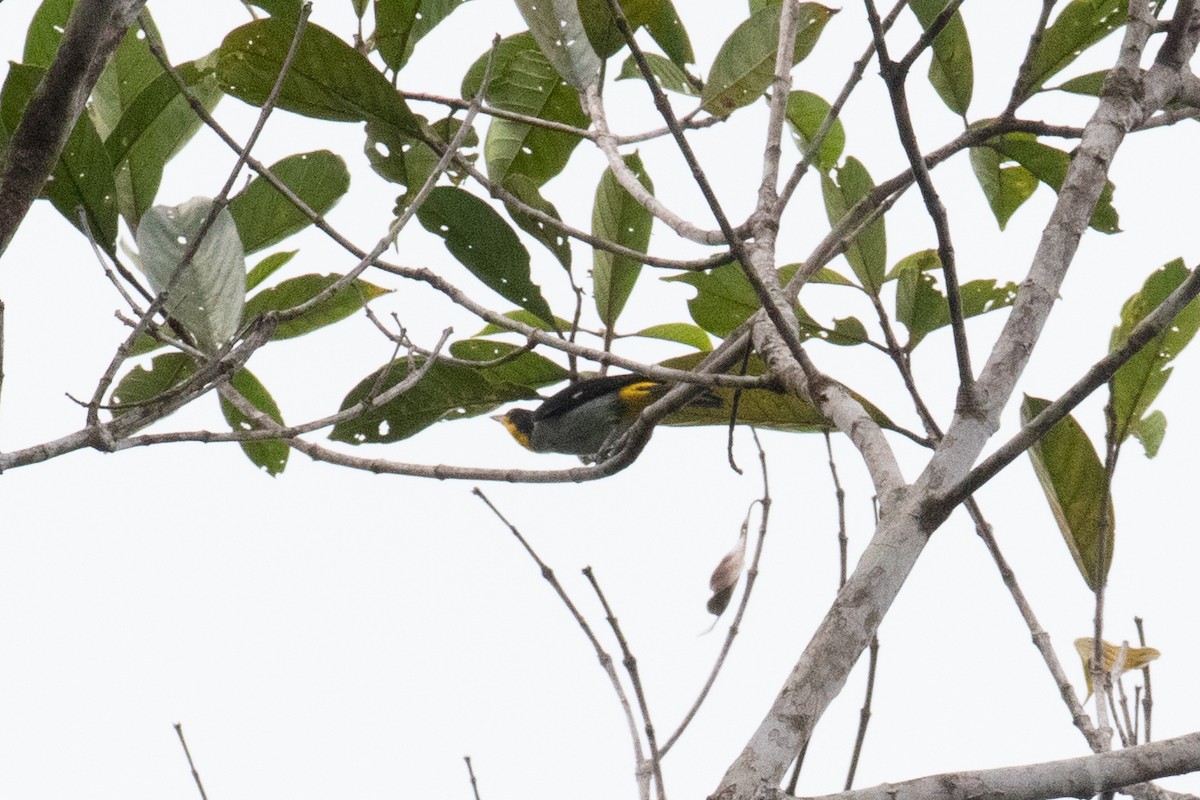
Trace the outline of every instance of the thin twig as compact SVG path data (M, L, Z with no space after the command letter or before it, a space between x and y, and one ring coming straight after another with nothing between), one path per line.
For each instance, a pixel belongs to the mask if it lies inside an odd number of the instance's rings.
M1144 689L1144 693L1141 704L1145 725L1145 742L1149 743L1152 739L1151 726L1151 714L1153 704L1151 686L1151 672L1149 662L1142 668ZM1134 621L1138 634L1140 647L1146 647L1146 638L1144 633L1143 620L1140 616L1135 616Z
M199 773L196 768L189 748L184 735L181 723L175 723L173 726L183 749L194 781L200 794L201 800L207 800L207 796Z
M469 756L464 756L464 760L468 771L470 783L472 789L474 800L481 800L476 777L473 769L471 757Z
M863 705L860 710L860 718L854 747L844 787L845 792L851 790L861 755L871 715L871 708L880 646L877 634L871 641L868 651L868 670L866 691Z
M577 607L558 580L553 570L545 563L520 532L518 528L505 517L484 493L476 486L471 492L487 506L503 525L507 527L539 568L542 576L550 585L573 617L596 652L602 668L608 676L613 687L626 718L633 744L637 770L640 774L645 760L632 708L615 670L612 658L606 651Z
M658 800L666 800L665 787L661 770L661 754L658 748L654 727L651 719L647 701L637 666L637 660L628 644L617 619L595 576L592 567L588 566L581 571L588 580L601 604L609 624L618 642L622 652L624 665L631 681L643 720L645 733L650 753L650 765L655 780Z

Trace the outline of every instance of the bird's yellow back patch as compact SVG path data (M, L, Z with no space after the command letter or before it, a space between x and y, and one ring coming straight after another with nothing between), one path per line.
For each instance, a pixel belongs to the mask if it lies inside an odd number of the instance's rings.
M625 405L640 411L649 405L661 395L662 384L651 381L640 381L621 388L617 394Z

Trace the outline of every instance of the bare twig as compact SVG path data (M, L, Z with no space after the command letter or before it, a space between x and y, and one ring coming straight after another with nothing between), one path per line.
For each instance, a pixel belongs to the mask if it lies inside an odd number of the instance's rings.
M192 776L202 800L207 800L207 796L199 773L196 768L189 748L184 735L181 723L174 723L174 728L185 754Z
M1153 703L1151 687L1151 671L1149 661L1142 669L1143 676L1144 694L1142 701L1142 713L1145 723L1145 742L1152 742L1151 723L1152 718L1151 714ZM1138 634L1140 647L1146 647L1146 638L1144 633L1143 620L1140 616L1135 616L1134 621Z
M464 759L468 773L474 799L475 800L481 800L476 777L473 768L472 761L470 756L464 756Z

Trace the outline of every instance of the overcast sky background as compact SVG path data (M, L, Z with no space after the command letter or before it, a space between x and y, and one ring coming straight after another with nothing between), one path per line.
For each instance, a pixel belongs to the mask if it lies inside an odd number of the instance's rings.
M258 474L234 445L183 445L106 455L86 451L7 473L0 488L0 797L196 798L172 725L181 721L211 798L470 797L462 755L472 755L483 797L633 797L632 754L624 721L591 648L514 539L463 484L377 476L312 463L295 453L283 477ZM593 566L638 657L657 731L669 734L703 683L729 623L705 636L708 573L734 541L748 504L762 493L749 434L738 432L739 478L725 465L724 430L660 430L638 463L609 480L575 486L483 486L550 564L607 643L611 639L579 569ZM981 544L961 511L937 533L884 624L874 713L856 785L1085 754L1086 750ZM740 636L708 703L663 766L672 797L707 796L757 725L837 588L836 508L821 437L765 433L774 508L759 582ZM1108 639L1134 639L1137 614L1164 655L1154 668L1156 739L1200 729L1200 695L1195 691L1197 530L1193 504L1198 352L1185 352L1158 404L1170 421L1161 456L1149 462L1131 441L1116 479L1117 544L1108 597ZM64 393L87 397L126 332L112 314L121 304L83 240L45 203L37 203L3 260L0 291L7 310L0 448L21 448L78 429L84 414ZM1178 256L1195 265L1193 126L1134 136L1112 171L1124 234L1088 233L1021 389L1053 398L1104 353L1121 305L1151 270ZM1025 458L981 491L978 498L1073 682L1083 683L1071 640L1091 632L1092 605ZM291 422L329 414L353 384L388 359L391 349L363 318L261 351L251 363ZM962 154L934 173L952 222L962 276L1021 280L1054 196L1043 187L1000 234ZM277 111L256 153L264 161L325 146L348 159L355 182L330 222L365 247L386 231L396 190L373 175L362 156L360 126L315 123ZM475 0L419 45L401 85L456 95L461 75L494 35L524 28L511 2ZM977 75L972 120L1002 108L1023 44L1040 4L966 3ZM441 425L373 454L416 463L571 467L572 458L525 453L483 418ZM693 138L735 220L751 207L765 106ZM861 664L817 730L800 784L802 794L841 789L866 678ZM845 112L848 147L880 181L903 167L875 66ZM150 5L175 61L206 55L247 13L229 2ZM836 15L794 84L832 97L870 37L857 3ZM818 364L914 426L897 379L868 350L812 346ZM234 157L205 131L167 171L158 202L216 194ZM373 308L398 314L418 341L430 346L448 323L463 337L481 326L420 287L401 285ZM647 270L620 327L686 319L688 289ZM566 217L586 228L602 160L581 145L569 171L545 190ZM640 147L661 198L706 226L711 220L666 142ZM872 532L870 483L844 436L833 439L846 496L852 555ZM950 336L940 331L918 349L916 367L936 416L947 421L954 397ZM807 180L783 222L781 257L799 261L826 229L815 181ZM701 0L678 4L705 67L745 4ZM438 241L415 226L401 235L396 260L442 270L480 300L506 306L454 265ZM962 128L924 85L927 56L915 69L911 93L924 149L941 144ZM889 263L935 242L914 195L888 216ZM354 261L311 231L276 249L301 249L286 275L347 271ZM626 82L608 92L615 127L625 132L656 126L639 86ZM0 53L17 61L34 1L0 3ZM1056 92L1030 104L1025 115L1082 124L1091 104ZM216 398L205 398L156 429L221 428ZM317 0L312 19L349 39L354 27L349 1ZM529 245L552 305L571 297L546 251ZM1004 311L969 323L977 367L1004 319ZM243 139L258 111L226 97L218 115ZM1099 395L1076 414L1097 442L1103 430ZM897 440L910 479L926 456ZM917 33L905 16L892 37L902 51ZM656 225L652 250L677 253L670 233ZM679 351L640 345L628 353L653 360ZM814 287L805 307L824 318L820 299L835 290ZM1162 785L1197 792L1194 776ZM1017 426L1015 402L997 444ZM577 271L590 266L590 252L576 247ZM1072 67L1072 76L1105 65L1101 59Z

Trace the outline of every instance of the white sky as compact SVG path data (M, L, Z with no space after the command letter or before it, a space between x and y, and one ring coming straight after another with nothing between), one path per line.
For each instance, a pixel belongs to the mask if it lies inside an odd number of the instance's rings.
M211 798L471 796L461 756L472 755L485 800L519 796L630 797L634 791L629 740L610 688L585 640L517 544L463 484L375 476L314 464L296 453L279 479L256 473L235 446L182 445L108 456L85 451L6 474L0 487L0 797L195 798L196 792L170 725L182 722ZM748 434L739 434L740 478L725 466L723 430L661 430L639 462L610 480L576 486L483 486L552 566L607 643L603 619L578 570L593 565L638 656L658 732L669 734L706 677L729 620L705 637L708 572L733 542L746 507L761 491ZM880 632L883 644L873 717L856 787L938 772L1068 757L1086 752L981 544L960 512L934 538ZM765 434L775 508L759 583L734 651L707 705L665 765L670 795L707 796L758 723L834 593L837 575L834 502L821 437ZM1109 640L1135 637L1131 617L1141 615L1164 658L1154 666L1154 732L1159 739L1200 728L1200 696L1194 690L1197 536L1192 506L1197 354L1186 351L1158 404L1171 421L1161 456L1149 463L1132 443L1116 476L1117 546L1108 597ZM83 424L83 412L63 395L87 396L125 333L112 312L121 306L84 243L45 202L37 204L7 254L0 275L6 330L0 447L13 449L62 435ZM1197 263L1192 192L1197 170L1183 127L1134 137L1113 169L1124 234L1088 234L1021 389L1053 397L1103 354L1120 305L1152 269L1177 256ZM1083 684L1071 641L1090 632L1092 605L1024 458L978 496L1072 680ZM325 414L391 351L362 318L262 351L251 364L293 422ZM1000 235L961 155L934 174L950 212L962 276L1020 280L1053 197L1042 188ZM395 192L365 166L359 126L310 123L280 112L268 124L260 159L328 146L349 160L355 183L330 219L359 243L373 243L386 228ZM462 73L493 35L523 28L510 3L476 0L422 44L400 82L407 87L456 94ZM486 418L436 427L375 454L411 462L566 467L571 458L527 454ZM1002 108L1020 45L1039 3L999 4L1020 19L982 18L989 4L966 3L978 75L973 120ZM735 219L752 200L762 108L694 139ZM862 699L862 666L819 726L800 786L806 794L840 790ZM176 60L205 54L246 17L239 3L149 4ZM848 147L882 180L902 165L874 66L847 112ZM796 86L832 96L868 39L859 5L836 15L812 58L796 70ZM160 203L216 192L233 157L205 132L167 172ZM899 383L867 351L813 347L817 362L894 413L905 407ZM374 308L395 313L427 344L449 322L462 337L480 326L421 289L403 285ZM646 271L621 327L685 319L689 290ZM563 213L586 228L601 160L581 146L571 170L546 188ZM953 401L950 338L942 331L917 350L916 365L935 413L945 422ZM744 5L710 1L680 4L702 64L707 64ZM846 440L834 442L847 499L852 552L871 534L870 485ZM708 225L708 218L666 144L640 148L662 198ZM825 229L816 184L808 180L784 221L783 254L796 261ZM401 237L397 261L442 269L483 300L504 305L455 267L438 242L415 227ZM931 227L911 200L889 217L889 263L934 243ZM957 123L923 85L924 60L913 75L913 100L926 150L951 138ZM311 231L283 245L302 249L287 273L346 271L353 261ZM35 2L11 0L0 5L0 53L16 60ZM628 83L609 93L618 129L656 124L632 110L644 95ZM1084 121L1088 103L1059 95L1031 102L1027 115ZM313 20L347 37L353 31L348 1L316 0ZM204 400L158 428L221 427L215 399ZM551 303L567 298L566 286L548 254L529 244ZM1003 314L971 322L975 363L981 364ZM227 98L218 113L243 136L256 112ZM1076 414L1094 437L1103 432L1098 397ZM924 456L902 441L896 446L911 477ZM672 237L659 225L651 247L672 253ZM915 27L907 17L893 37L906 48ZM1194 776L1163 785L1197 792ZM808 310L830 317L815 289ZM674 351L646 347L634 353L655 359ZM590 253L576 249L577 271L588 268ZM1015 403L1000 440L1016 426Z

